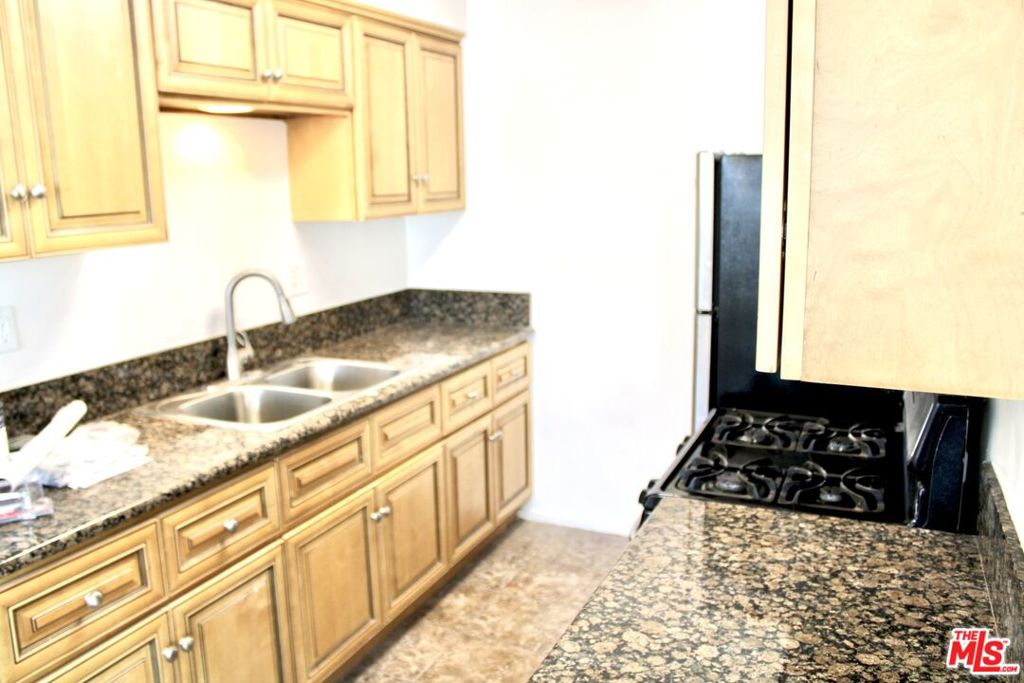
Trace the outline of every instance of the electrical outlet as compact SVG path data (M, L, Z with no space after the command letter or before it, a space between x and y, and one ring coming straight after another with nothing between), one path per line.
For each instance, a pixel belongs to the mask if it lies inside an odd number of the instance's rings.
M15 321L13 306L0 307L0 353L10 352L18 350L19 346Z
M293 296L305 295L309 293L309 286L307 274L305 269L302 265L294 264L288 269L288 295Z

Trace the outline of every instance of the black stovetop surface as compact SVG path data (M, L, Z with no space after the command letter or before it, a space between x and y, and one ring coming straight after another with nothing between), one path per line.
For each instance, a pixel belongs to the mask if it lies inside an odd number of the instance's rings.
M666 485L664 492L755 504L776 505L799 510L882 521L904 521L901 439L893 427L851 422L834 422L826 418L718 408L700 435L689 441Z

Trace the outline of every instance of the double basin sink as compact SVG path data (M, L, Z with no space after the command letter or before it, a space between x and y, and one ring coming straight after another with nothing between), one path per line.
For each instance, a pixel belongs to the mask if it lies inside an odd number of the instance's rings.
M401 371L386 365L362 361L320 357L308 357L294 360L265 372L253 375L235 383L214 385L206 390L168 399L156 405L156 411L162 415L191 422L251 431L273 431L301 421L315 412L337 404L356 393L369 390L395 377Z

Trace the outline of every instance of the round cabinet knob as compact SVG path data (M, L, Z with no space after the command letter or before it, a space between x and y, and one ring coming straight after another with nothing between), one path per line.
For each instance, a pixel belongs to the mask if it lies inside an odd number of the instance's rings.
M238 520L231 518L223 522L222 527L229 533L235 533L239 526Z
M179 640L178 644L181 650L185 652L189 652L193 650L194 644L194 638L190 636L185 636Z
M375 522L380 522L387 517L391 515L392 509L388 506L384 506L377 511L370 514L370 519Z
M46 193L46 189L44 185L40 184L36 184L29 190L31 197L38 199L45 197Z
M392 511L390 507L388 506L384 506L379 510L380 514L384 517L387 517L391 515Z
M477 390L473 390L466 393L466 398L471 401L474 401L480 398L480 392Z
M95 609L101 606L105 595L99 590L95 590L88 593L84 596L84 603L90 608Z
M173 662L177 659L178 655L178 649L172 645L161 650L161 654L164 659L169 662Z
M10 192L10 196L14 199L20 201L25 201L28 197L28 193L26 188L24 184L19 183L12 188Z
M285 74L282 69L278 69L273 72L272 77L275 82L282 80Z
M502 439L503 437L503 431L500 430L487 437L489 442L494 443Z
M265 81L272 80L274 72L269 69L264 69L261 74L261 79Z

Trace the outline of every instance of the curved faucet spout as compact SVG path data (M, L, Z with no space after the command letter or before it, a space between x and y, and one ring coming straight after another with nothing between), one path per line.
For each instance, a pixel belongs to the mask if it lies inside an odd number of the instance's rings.
M275 291L283 324L289 325L295 322L296 318L294 311L279 281L269 272L261 270L247 270L239 273L230 280L227 286L225 296L225 312L227 348L226 367L227 376L229 380L237 380L241 376L242 368L242 360L239 353L238 340L240 333L235 327L234 308L234 292L240 282L250 277L259 277L269 282ZM251 355L251 346L246 342L247 348Z

